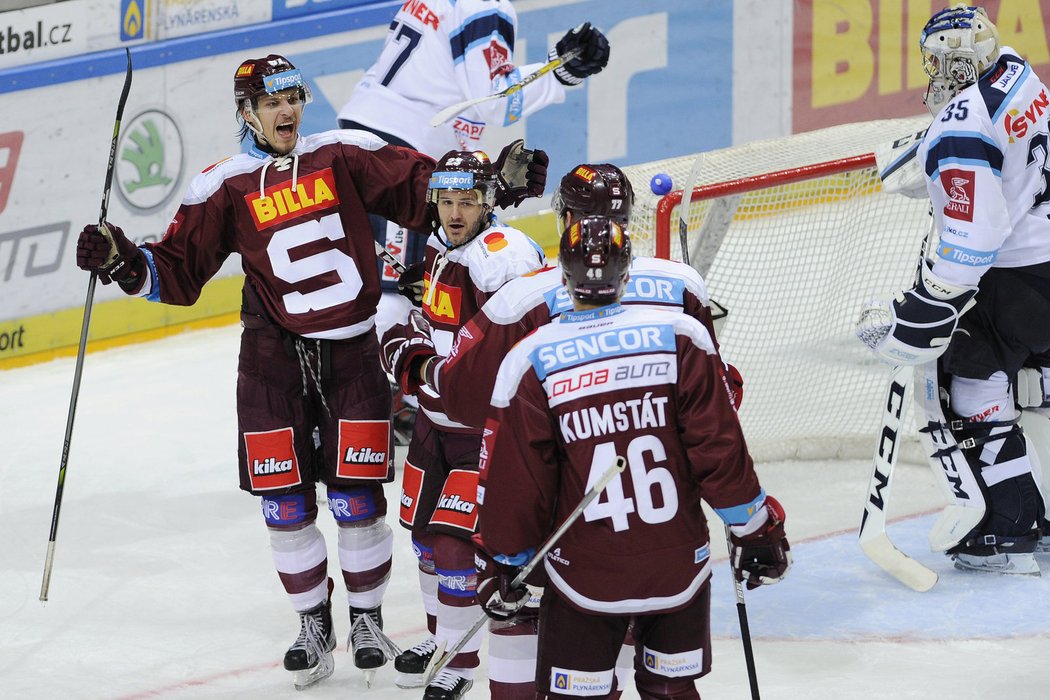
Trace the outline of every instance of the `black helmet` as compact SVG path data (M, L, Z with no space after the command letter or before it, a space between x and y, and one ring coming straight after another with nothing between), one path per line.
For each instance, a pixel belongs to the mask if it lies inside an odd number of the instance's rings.
M627 226L634 200L633 188L627 176L617 167L611 164L581 164L564 176L552 199L552 207L559 219L563 218L566 210L571 210L575 217L594 216L606 216L611 218L622 226Z
M559 260L568 291L575 299L597 304L610 303L617 300L627 281L631 257L630 239L622 226L612 218L601 216L589 216L576 221L563 232L560 243Z
M304 103L311 101L311 94L300 71L293 66L285 57L275 54L271 54L264 58L245 60L237 69L234 79L235 103L239 109L245 99L253 100L264 94L270 94L293 88L299 88Z

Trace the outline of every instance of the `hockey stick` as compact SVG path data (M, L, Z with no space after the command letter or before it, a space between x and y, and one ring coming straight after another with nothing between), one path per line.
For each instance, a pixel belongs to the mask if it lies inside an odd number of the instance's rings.
M738 579L733 563L733 548L729 526L725 527L727 547L730 557L729 561L736 594L738 618L745 658L752 700L760 700L757 674L748 621L744 593L743 582Z
M98 273L93 271L89 279L70 402L68 410L55 499L39 600L45 603L48 599L48 592L53 565L57 532L77 402L81 380L94 294ZM111 237L104 225L112 183L120 125L130 88L132 77L132 66L130 49L126 49L127 67L122 91L118 102L108 161L99 219L99 229L111 242L111 252L106 263L116 257Z
M895 366L892 372L887 392L882 421L882 428L873 458L872 473L858 536L861 548L868 558L893 577L918 592L929 591L939 579L937 574L897 549L888 536L886 530L886 511L891 491L891 477L898 458L901 432L901 418L905 408L905 398L908 378L913 368L906 366Z
M694 161L682 192L682 199L679 206L679 232L682 260L685 264L690 265L690 255L688 245L688 219L692 198L692 194L698 182L705 160L705 153L700 153Z
M627 463L625 457L617 456L614 462L585 494L580 502L553 534L552 533L531 558L518 572L510 584L511 589L521 586L527 577L543 560L548 551L552 548L591 503L603 491L610 481L624 470ZM429 685L440 670L446 666L485 624L488 616L484 612L471 627L448 651L443 653L443 644L439 644L426 670L425 685Z
M442 125L467 108L489 101L504 98L521 91L524 87L580 55L581 49L573 49L551 60L519 82L514 84L499 92L485 96L462 101L444 108L431 118L429 125L435 127Z
M399 274L403 274L406 270L406 266L391 253L382 245L377 241L374 240L374 243L377 255L385 262L395 269Z

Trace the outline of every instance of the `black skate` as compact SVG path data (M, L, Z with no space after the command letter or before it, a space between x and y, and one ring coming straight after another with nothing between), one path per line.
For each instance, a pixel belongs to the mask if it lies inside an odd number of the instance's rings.
M365 672L366 686L371 687L376 670L402 652L382 631L383 624L381 606L371 609L350 608L351 627L348 645L354 653L354 665Z
M425 640L406 650L394 659L394 667L396 672L394 684L401 688L413 688L425 686L426 672L437 649L437 644L432 634Z
M287 651L284 658L284 668L293 673L295 689L302 690L332 675L334 667L333 651L336 645L336 639L333 628L331 612L331 604L329 600L306 612L300 613L301 630L297 639Z
M423 700L459 700L464 697L473 684L472 680L459 675L455 669L446 668L440 671L424 692Z

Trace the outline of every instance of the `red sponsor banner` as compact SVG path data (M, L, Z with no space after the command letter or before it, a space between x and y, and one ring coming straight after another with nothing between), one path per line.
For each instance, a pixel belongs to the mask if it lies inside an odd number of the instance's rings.
M247 463L252 490L259 491L281 489L299 485L302 479L294 449L293 430L290 427L271 431L244 433Z
M975 193L975 172L957 169L949 169L940 171L941 184L948 198L944 211L945 216L958 220L973 221L973 208Z
M473 533L477 527L478 511L476 501L478 485L478 472L470 470L452 470L446 479L443 489L430 521L432 525Z
M382 480L387 478L392 462L392 449L390 425L389 420L363 420L353 421L340 419L339 424L339 462L337 466L337 476L341 478L354 479Z
M291 179L266 189L262 198L257 191L243 196L259 231L309 214L336 206L339 202L332 169L326 168L322 170L297 179L296 188L292 188Z
M922 29L932 14L951 3L929 0L796 0L794 4L793 35L793 134L848 122L918 115L926 111L922 101L928 81L922 67L919 39ZM1031 63L1037 72L1050 75L1050 3L1033 0L988 0L982 4L998 27L1002 44L1011 47Z
M19 131L0 133L0 212L4 212L11 189L21 148L24 138L24 133Z
M404 464L400 504L399 519L402 524L409 528L413 528L424 478L424 471L406 460Z

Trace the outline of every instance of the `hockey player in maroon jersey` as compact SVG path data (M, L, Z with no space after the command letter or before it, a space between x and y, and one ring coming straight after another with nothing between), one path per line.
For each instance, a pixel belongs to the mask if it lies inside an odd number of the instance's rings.
M317 525L316 481L326 483L328 506L338 524L339 562L350 608L350 638L355 664L369 676L393 654L382 632L381 602L390 574L392 539L382 485L393 479L389 385L381 367L373 326L379 287L368 213L376 213L412 229L430 225L426 191L435 161L412 150L394 147L366 133L337 131L305 136L298 132L311 93L301 73L282 55L246 60L235 70L234 93L242 140L251 135L251 149L210 166L193 180L162 241L135 247L115 225L86 226L78 239L77 262L81 268L98 272L104 284L115 280L126 293L169 304L195 304L202 288L232 253L240 254L245 275L237 398L240 487L260 497L276 570L300 618L300 633L283 660L299 689L332 675L336 640L331 611L332 580L328 576L327 548Z
M469 629L479 613L474 594L475 576L471 539L476 521L477 468L481 439L479 430L447 418L438 392L411 379L403 368L412 365L417 355L430 358L447 354L457 331L475 315L491 294L508 280L543 267L544 252L522 232L498 223L493 212L497 172L485 153L453 150L439 161L430 181L430 201L440 225L427 241L420 301L422 308L408 324L393 326L383 337L384 366L399 380L405 393L418 395L420 407L404 468L400 521L413 532L413 546L420 562L420 578L431 637L395 659L399 685L412 688L421 685L427 663L436 650L453 644ZM435 677L423 695L429 700L449 700L462 697L472 685L481 639L480 633Z
M492 398L493 415L486 423L478 492L480 540L478 597L488 612L505 617L521 607L523 594L508 587L516 572L577 505L588 487L622 454L629 469L614 479L543 559L547 583L541 604L536 696L608 695L614 687L614 663L628 625L632 625L636 645L635 682L641 698L698 698L694 680L710 671L710 546L701 495L732 530L731 556L737 576L752 588L781 580L790 567L782 507L761 488L734 409L724 367L707 327L689 316L618 304L629 277L630 245L626 232L608 217L587 217L571 225L562 236L559 264L574 307L518 343L501 364Z

